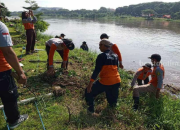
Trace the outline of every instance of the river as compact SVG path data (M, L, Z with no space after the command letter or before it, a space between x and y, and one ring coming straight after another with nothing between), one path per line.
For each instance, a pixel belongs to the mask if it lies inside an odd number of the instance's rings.
M123 64L125 69L135 71L145 63L152 63L147 57L151 56L151 54L156 53L160 54L162 58L162 62L165 68L165 77L164 84L172 84L180 88L180 27L180 23L171 22L167 21L157 21L153 20L149 21L145 20L144 21L134 20L128 20L124 19L120 20L93 20L71 19L45 19L50 25L48 29L45 33L54 36L63 33L67 36L64 38L71 38L75 44L76 48L79 48L83 41L86 41L88 45L91 50L100 53L99 48L100 35L103 33L107 33L110 37L109 40L112 42L117 44L121 52L123 60Z

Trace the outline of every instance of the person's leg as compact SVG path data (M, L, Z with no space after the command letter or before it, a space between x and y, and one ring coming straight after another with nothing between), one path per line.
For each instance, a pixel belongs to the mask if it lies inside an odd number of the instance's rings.
M17 88L15 84L15 82L12 76L11 75L11 70L7 70L9 71L1 72L0 73L0 86L1 84L0 90L0 94L2 102L4 106L4 110L7 117L7 122L9 123L13 123L17 120L19 119L20 115L18 110L17 101L18 95Z
M49 68L49 54L50 48L47 44L46 46L47 58L47 71Z
M148 84L149 82L149 77L148 77L144 80L144 84Z
M9 124L13 124L14 123L19 119L20 115L19 110L18 112L17 98L18 96L17 89L12 90L14 91L8 92L3 92L5 93L1 96L2 102L4 106L4 110L7 117L7 121Z
M93 113L94 111L94 97L95 97L99 94L105 91L105 87L98 81L100 80L96 81L93 85L90 93L87 93L87 89L86 87L85 94L85 98L86 102L89 107L88 108L89 111Z
M151 84L145 84L147 85L143 85L137 86L133 88L133 92L134 106L133 105L134 110L137 110L138 109L139 101L139 93L147 92L156 93L156 87L155 87Z
M27 41L26 50L26 54L30 53L31 46L32 42L32 33L31 32L33 31L29 30L26 30L26 37Z
M34 52L35 43L36 33L35 35L35 30L32 30L32 41L31 48L31 52Z
M118 83L113 85L107 86L106 87L106 97L110 107L115 107L116 106L119 93L119 91L120 83Z
M63 60L63 52L64 54L63 50L57 50L57 51ZM68 67L68 61L67 59L66 68L67 70ZM63 64L62 62L61 67L62 69Z
M142 80L141 79L137 79L138 85L143 85L142 82Z

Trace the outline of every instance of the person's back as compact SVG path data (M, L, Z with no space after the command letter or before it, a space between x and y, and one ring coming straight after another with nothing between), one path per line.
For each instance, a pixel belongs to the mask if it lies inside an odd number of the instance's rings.
M101 68L100 75L99 73L100 81L99 79L100 83L101 83L105 85L110 85L115 84L120 82L120 75L118 71L118 56L116 54L112 54L108 53L110 52L110 50L106 50L106 51L100 54L99 55L97 59L99 64L99 67L102 66Z

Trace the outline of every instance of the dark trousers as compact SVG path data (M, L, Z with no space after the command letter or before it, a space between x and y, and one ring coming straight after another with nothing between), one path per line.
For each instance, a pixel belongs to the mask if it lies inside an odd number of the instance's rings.
M35 39L36 35L35 34L35 30L33 29L30 29L26 30L27 43L26 48L26 52L30 52L30 50L34 50L35 43Z
M18 110L17 101L18 96L17 87L15 84L15 82L12 76L11 75L11 70L7 70L9 71L0 72L0 97L4 106L4 110L7 117L7 122L13 124L11 123L15 123L16 120L19 119L20 115Z
M120 83L119 83L112 85L104 85L99 82L99 81L100 80L96 81L93 85L90 93L87 93L87 89L86 87L85 94L85 98L86 102L89 107L88 109L90 112L94 112L94 98L101 93L104 92L106 93L106 97L108 102L111 108L112 107L116 106L117 101L119 92Z
M48 58L47 59L47 71L49 68L49 58L50 46L46 45L46 50ZM55 50L58 52L62 59L63 59L63 50ZM68 61L67 59L66 68L67 70L68 67ZM63 63L62 61L61 67L62 69Z
M138 79L137 78L138 85L143 85L142 82L144 80ZM149 83L149 77L147 77L144 81L144 85Z

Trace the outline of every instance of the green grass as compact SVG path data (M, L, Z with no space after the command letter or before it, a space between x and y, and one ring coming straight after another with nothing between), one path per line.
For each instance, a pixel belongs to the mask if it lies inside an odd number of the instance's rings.
M84 95L84 90L88 84L91 75L93 71L95 66L95 62L97 54L93 52L87 52L79 49L75 49L72 51L70 51L69 58L70 64L67 72L61 69L60 68L61 64L55 64L56 73L56 77L47 77L45 73L46 69L46 63L30 63L29 60L40 60L47 61L47 56L46 51L40 51L32 55L24 55L26 51L21 48L26 45L25 39L22 39L22 44L18 44L13 47L15 52L18 57L24 58L24 61L20 62L24 64L23 68L28 78L28 82L27 85L31 91L25 88L18 84L19 100L28 98L33 97L32 91L38 96L53 92L52 88L53 84L62 86L61 87L65 90L65 94L59 97L41 98L37 100L39 110L40 110L44 124L47 130L106 130L110 129L127 130L180 130L180 100L177 99L166 94L161 94L161 98L157 100L154 97L150 98L149 94L145 94L141 95L140 102L140 106L139 111L136 112L132 111L133 100L132 99L132 92L129 91L129 84L132 79L132 74L128 73L128 71L123 70L119 70L122 79L118 102L116 109L110 109L107 105L105 94L101 94L95 98L95 106L96 112L101 113L101 116L97 118L87 115L86 110L87 107L85 102ZM35 106L34 102L27 104L19 105L19 109L21 114L27 113L29 115L29 119L18 127L16 130L36 130L43 129L40 119ZM36 48L41 49L45 49L44 42L48 36L41 35L39 41L38 39ZM2 111L0 111L0 130L7 130ZM56 52L53 60L61 61L60 55Z

